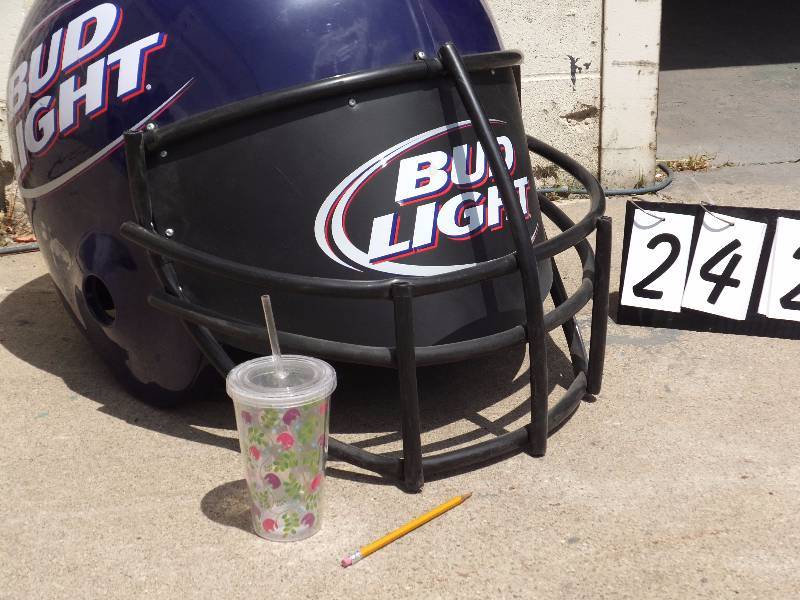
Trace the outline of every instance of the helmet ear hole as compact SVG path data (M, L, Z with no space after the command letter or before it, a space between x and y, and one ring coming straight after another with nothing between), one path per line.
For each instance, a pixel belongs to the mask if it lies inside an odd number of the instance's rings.
M92 314L98 322L105 326L109 326L113 323L116 317L116 307L112 295L107 287L99 277L90 275L85 278L83 285L83 292L86 303Z

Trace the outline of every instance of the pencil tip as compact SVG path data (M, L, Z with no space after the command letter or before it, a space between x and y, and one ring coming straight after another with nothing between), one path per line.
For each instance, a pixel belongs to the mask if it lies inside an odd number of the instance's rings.
M467 493L462 495L463 500L469 499L473 494L472 492L467 492Z

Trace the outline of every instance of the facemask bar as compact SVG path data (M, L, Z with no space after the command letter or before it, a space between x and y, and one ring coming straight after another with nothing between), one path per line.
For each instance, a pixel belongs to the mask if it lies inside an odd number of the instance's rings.
M227 279L241 281L266 290L357 299L381 299L394 303L395 347L363 346L280 332L281 345L296 352L339 361L397 369L401 407L402 458L379 455L331 438L328 455L402 482L408 491L420 491L426 478L500 459L523 450L540 457L546 452L547 437L575 411L585 395L600 392L606 341L611 248L611 218L603 216L606 204L602 189L593 175L568 156L529 136L528 149L561 167L584 185L591 198L590 212L575 224L554 203L537 193L542 211L563 233L533 245L501 151L470 80L468 72L517 66L522 56L514 52L498 52L462 58L453 44L443 45L438 58L339 77L252 98L203 113L153 131L130 131L125 136L129 180L136 221L123 223L121 233L128 240L146 249L163 289L150 294L150 305L181 319L209 361L224 376L235 364L211 331L230 337L257 341L266 346L264 326L238 321L190 301L181 287L172 265L173 261ZM365 281L310 277L253 267L210 254L169 239L154 228L148 182L148 159L178 140L185 140L250 116L302 102L378 86L436 77L452 77L497 181L517 252L458 271L422 278L399 278ZM531 422L518 430L460 449L423 458L416 367L468 360L524 342L528 344L530 362ZM451 290L520 271L527 324L479 338L427 347L416 347L413 324L414 298ZM546 334L560 325L565 333L576 377L561 399L548 408ZM582 282L574 294L568 296L553 257L573 247L577 251L583 267ZM537 262L550 259L554 277L550 294L556 307L544 315ZM591 350L588 356L574 316L592 299ZM596 257L586 238L596 230Z

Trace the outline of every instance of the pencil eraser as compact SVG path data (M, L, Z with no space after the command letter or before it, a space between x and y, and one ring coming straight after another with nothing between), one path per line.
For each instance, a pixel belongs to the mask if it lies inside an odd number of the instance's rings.
M353 563L352 558L348 557L341 560L341 566L345 568L350 567Z

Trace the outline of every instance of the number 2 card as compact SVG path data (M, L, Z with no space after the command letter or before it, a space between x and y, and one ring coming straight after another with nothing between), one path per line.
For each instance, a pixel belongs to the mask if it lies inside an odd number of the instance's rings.
M759 307L759 312L770 318L795 321L800 321L800 220L783 217L779 217L777 221L774 241Z
M680 313L684 284L688 267L694 220L694 215L636 209L631 230L625 280L620 300L622 305Z

